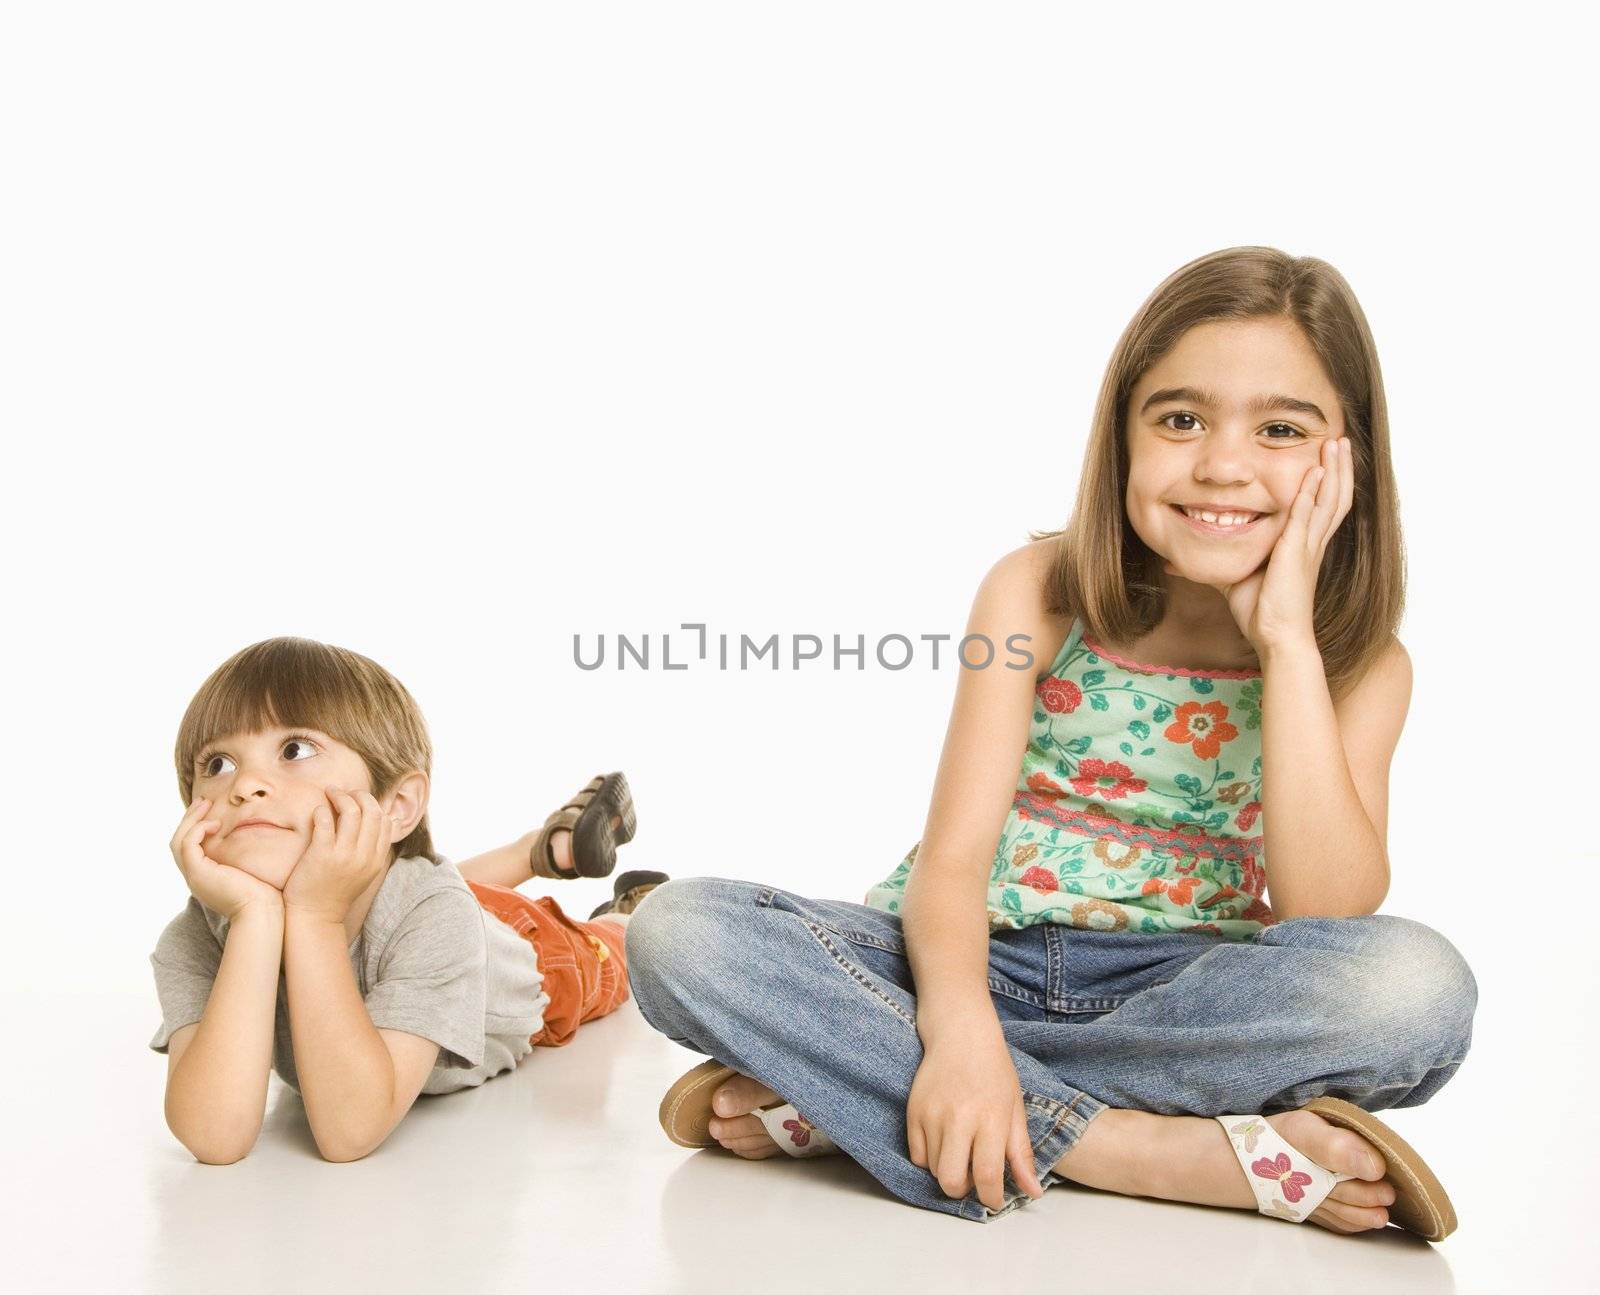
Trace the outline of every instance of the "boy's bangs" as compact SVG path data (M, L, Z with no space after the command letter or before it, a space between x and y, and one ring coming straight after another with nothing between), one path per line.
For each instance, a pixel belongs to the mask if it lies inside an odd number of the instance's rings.
M279 639L248 648L220 667L196 695L181 730L179 764L190 770L201 751L212 742L233 734L259 732L273 727L317 729L350 746L349 736L362 693L362 681L321 645L308 641Z

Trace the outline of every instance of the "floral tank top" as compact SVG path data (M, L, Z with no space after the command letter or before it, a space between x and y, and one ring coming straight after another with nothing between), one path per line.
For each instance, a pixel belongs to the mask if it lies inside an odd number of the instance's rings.
M1151 931L1196 930L1231 940L1246 940L1276 920L1262 898L1265 888L1260 738L1262 679L1260 671L1205 671L1139 664L1105 652L1085 636L1077 619L1048 673L1037 681L1028 744L991 868L987 905L990 927L1021 928L1044 920L1087 929ZM865 904L891 912L899 911L918 847L914 845L890 876L867 892Z

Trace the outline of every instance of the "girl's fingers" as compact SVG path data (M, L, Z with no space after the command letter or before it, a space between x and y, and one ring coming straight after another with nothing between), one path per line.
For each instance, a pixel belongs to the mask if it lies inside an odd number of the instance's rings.
M973 1146L970 1133L957 1132L941 1141L938 1161L939 1171L936 1175L946 1193L955 1198L965 1196L972 1188L970 1170Z
M909 1158L913 1163L921 1167L927 1168L926 1142L920 1122L908 1120L907 1125L907 1138Z
M943 1131L936 1121L926 1128L927 1152L925 1167L938 1180L941 1170L941 1158L943 1151Z
M1013 1179L1025 1192L1042 1194L1043 1188L1039 1180L1025 1115L1019 1106L1013 1117L1008 1153L1008 1157Z
M1309 541L1311 515L1314 509L1317 492L1323 478L1323 469L1319 466L1309 470L1291 507L1290 526L1299 526L1304 537Z
M1337 511L1343 495L1344 467L1339 439L1330 442L1323 469L1323 478L1319 486L1316 512L1320 525L1315 528L1316 538L1320 540L1329 528L1332 518Z
M1004 1204L1004 1173L1008 1137L1001 1129L983 1130L974 1142L971 1165L971 1176L980 1200L990 1209L999 1210Z
M1353 448L1347 435L1339 440L1342 490L1341 495L1341 516L1347 514L1353 505L1354 485L1354 477Z

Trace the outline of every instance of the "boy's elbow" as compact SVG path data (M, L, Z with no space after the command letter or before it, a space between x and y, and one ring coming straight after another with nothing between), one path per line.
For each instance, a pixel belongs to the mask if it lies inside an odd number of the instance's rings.
M363 1158L373 1148L361 1148L354 1145L335 1142L318 1137L316 1143L319 1154L324 1161L335 1163L351 1162Z
M199 1163L213 1165L226 1165L235 1163L245 1158L252 1148L246 1146L235 1150L214 1151L204 1148L190 1147L191 1152Z
M214 1165L226 1165L235 1163L245 1158L253 1148L256 1139L253 1135L247 1139L211 1139L188 1137L174 1129L174 1134L199 1163Z
M337 1163L352 1162L363 1158L375 1151L387 1138L393 1128L386 1128L375 1136L346 1130L326 1130L313 1126L313 1137L319 1153L325 1161Z
M325 1161L336 1163L352 1162L364 1158L381 1145L383 1139L370 1143L340 1142L316 1138L319 1153Z
M181 1144L201 1163L219 1165L233 1164L246 1157L253 1148L260 1132L260 1124L256 1123L230 1130L210 1130L202 1131L188 1128L169 1111L167 1121L169 1129Z

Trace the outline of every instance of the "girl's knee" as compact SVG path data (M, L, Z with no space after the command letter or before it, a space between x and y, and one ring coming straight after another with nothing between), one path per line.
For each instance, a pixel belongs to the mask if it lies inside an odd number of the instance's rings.
M1317 977L1316 989L1330 998L1330 1005L1353 1028L1436 1042L1446 1050L1464 1052L1477 1002L1477 982L1463 955L1444 935L1422 922L1388 913L1350 917L1290 919L1268 929L1262 943L1325 951L1325 973Z
M719 967L738 961L741 944L741 915L756 913L755 883L722 878L698 877L673 878L651 890L634 910L625 929L625 951L629 975L637 991L640 984L656 980L678 984L688 979L703 980L719 975Z

